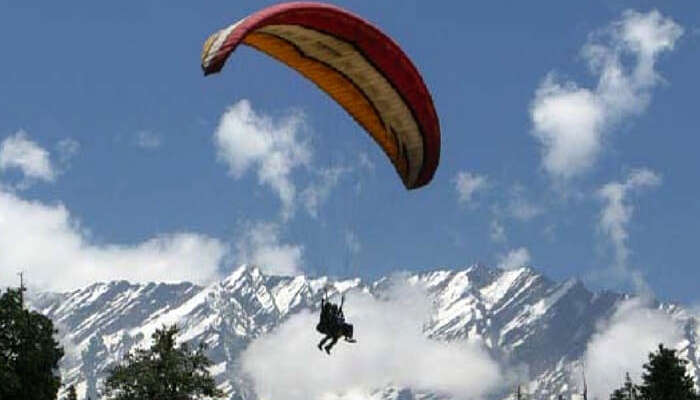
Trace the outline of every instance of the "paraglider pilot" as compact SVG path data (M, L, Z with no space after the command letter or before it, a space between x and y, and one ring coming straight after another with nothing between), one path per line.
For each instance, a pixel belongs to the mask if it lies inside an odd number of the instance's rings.
M353 338L353 325L346 322L343 313L344 295L339 306L329 301L326 293L321 302L321 311L320 320L316 327L317 331L326 336L318 343L319 350L325 350L329 355L331 349L341 337L345 337L346 341L352 343L356 342ZM330 341L325 347L323 345Z

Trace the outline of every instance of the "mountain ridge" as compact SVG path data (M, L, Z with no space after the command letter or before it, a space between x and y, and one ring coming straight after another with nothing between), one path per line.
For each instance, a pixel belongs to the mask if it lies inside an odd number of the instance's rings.
M31 305L57 322L68 349L62 368L65 384L75 384L81 399L87 393L94 397L98 381L110 364L137 346L147 346L154 330L164 324L176 323L182 328L179 340L207 343L213 364L212 373L230 400L257 399L241 374L238 356L253 340L270 332L289 317L303 310L317 311L324 288L334 295L357 289L381 298L393 281L386 276L367 283L358 278L335 281L327 277L286 277L265 275L258 267L243 264L221 280L204 286L187 283L132 283L125 281L99 282L66 293L40 293L32 297ZM424 326L424 334L435 340L454 341L480 339L490 353L513 364L527 366L527 390L536 398L553 399L559 394L570 396L580 390L571 378L600 322L608 319L629 295L607 291L592 292L577 278L557 283L530 267L506 270L476 264L462 269L434 269L393 277L412 285L420 284L426 287L434 308L429 320ZM652 306L662 310L683 323L685 345L679 344L682 356L689 360L696 382L700 381L700 352L697 347L698 328L694 318L679 304L656 303ZM393 400L439 398L438 394L413 392L408 387L377 388L376 398ZM494 398L503 398L508 392L494 394Z

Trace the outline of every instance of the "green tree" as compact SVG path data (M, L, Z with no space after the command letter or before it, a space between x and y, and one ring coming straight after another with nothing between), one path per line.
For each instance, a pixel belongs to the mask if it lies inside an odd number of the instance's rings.
M639 388L642 400L697 400L700 398L696 393L694 386L692 377L687 373L686 367L687 361L681 359L677 356L675 351L667 348L660 344L657 352L649 354L649 360L643 367L645 371L642 376L643 382Z
M638 387L632 381L628 373L626 373L624 385L620 388L615 390L610 397L610 400L636 400L640 399Z
M105 384L105 395L108 399L119 400L189 400L204 397L216 398L224 395L216 387L215 381L210 375L207 368L212 364L205 354L205 347L202 343L196 350L191 350L185 342L176 348L175 343L175 337L179 331L176 326L163 327L152 334L153 344L149 349L138 349L133 353L127 354L122 363L110 369Z
M30 311L25 308L23 302L23 288L18 289L8 289L0 297L0 399L7 400L45 400L56 399L61 380L58 370L58 364L64 353L63 349L54 338L56 331L51 320L45 316L35 311Z

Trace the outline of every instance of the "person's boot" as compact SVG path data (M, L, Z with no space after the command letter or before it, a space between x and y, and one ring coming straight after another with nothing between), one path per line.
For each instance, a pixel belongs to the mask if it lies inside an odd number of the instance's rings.
M320 351L323 351L322 342L319 342L317 346Z
M332 346L329 345L325 346L325 349L326 353L330 355L330 351L331 347Z

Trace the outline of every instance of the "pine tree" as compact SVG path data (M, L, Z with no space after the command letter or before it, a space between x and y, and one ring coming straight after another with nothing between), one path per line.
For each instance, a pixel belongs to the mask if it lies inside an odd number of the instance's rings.
M105 395L107 399L118 400L188 400L207 396L211 398L216 398L224 395L217 387L207 368L212 364L204 354L205 348L202 344L193 352L185 342L176 348L175 343L175 337L178 332L177 326L164 327L152 334L154 342L149 349L138 349L133 353L127 354L121 364L111 369L105 383Z
M643 367L645 371L642 376L643 383L639 388L642 400L697 400L700 398L695 391L692 377L687 374L686 366L687 361L678 358L675 351L667 348L660 344L657 353L649 353L649 361Z
M628 373L626 373L625 380L623 387L615 390L610 397L610 400L636 400L640 399L638 387L633 383Z
M625 393L624 393L622 388L618 388L620 389L616 389L612 394L611 393L610 400L629 400Z
M0 296L0 400L47 400L56 399L61 380L58 370L58 364L64 353L63 349L54 338L56 331L51 320L38 312L28 310L24 307L23 298L24 287L17 289L7 289L5 293Z

